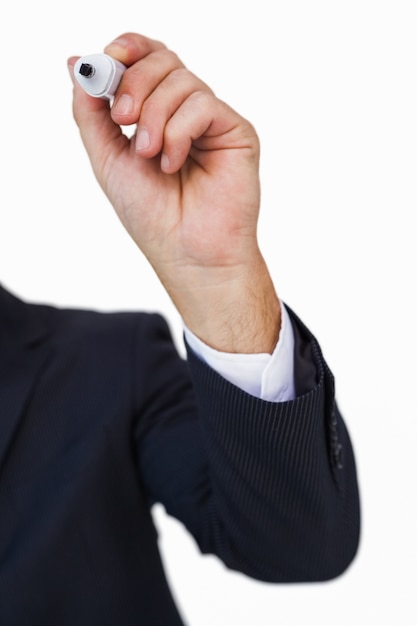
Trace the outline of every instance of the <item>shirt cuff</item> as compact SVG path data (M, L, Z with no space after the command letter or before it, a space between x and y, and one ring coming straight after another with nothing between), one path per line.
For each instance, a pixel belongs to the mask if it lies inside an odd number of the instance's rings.
M202 360L215 370L229 382L246 392L260 399L273 402L283 402L295 399L294 372L294 336L291 321L285 307L281 301L281 326L279 339L272 355L267 353L247 354L224 353L211 348L197 337L184 325L185 338L189 346L196 354Z

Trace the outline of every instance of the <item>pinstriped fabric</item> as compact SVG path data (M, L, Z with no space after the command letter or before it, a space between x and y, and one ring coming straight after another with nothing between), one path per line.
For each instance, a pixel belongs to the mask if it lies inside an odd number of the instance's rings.
M167 324L160 316L144 314L102 314L84 311L59 310L41 305L25 305L0 288L0 340L7 343L0 364L0 465L1 469L0 492L0 624L86 626L104 621L121 626L137 623L172 626L181 624L162 567L150 511L153 502L159 502L191 531L202 551L216 554L227 566L261 580L281 582L323 580L339 575L349 564L357 550L359 532L359 504L354 460L348 434L335 402L333 377L314 338L293 314L297 397L293 402L277 403L263 402L235 388L190 353L187 365L177 355Z
M331 439L332 409L335 405L333 378L321 354L320 348L313 341L313 350L318 381L311 391L290 402L274 403L261 401L235 388L190 354L193 376L198 398L204 398L204 405L200 407L213 477L214 502L208 535L214 534L224 561L231 567L236 567L233 544L246 545L248 569L246 573L262 580L291 582L329 579L341 573L352 560L358 545L358 514L356 474L349 440L341 418L340 435L349 460L343 469L335 467L332 458ZM219 509L223 512L221 522L215 518Z

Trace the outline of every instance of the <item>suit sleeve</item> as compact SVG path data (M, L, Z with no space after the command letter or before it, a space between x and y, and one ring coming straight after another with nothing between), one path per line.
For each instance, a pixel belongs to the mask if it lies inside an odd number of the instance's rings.
M359 540L359 497L354 457L348 433L335 401L334 380L315 338L289 308L295 336L295 377L297 396L294 400L280 403L267 402L247 394L228 382L188 350L188 362L182 361L175 352L166 323L156 315L146 333L147 343L137 360L137 380L144 380L146 400L138 407L135 431L139 473L150 503L161 502L169 513L181 521L194 536L202 552L215 554L230 568L262 581L275 582L303 582L328 580L341 574L355 557Z

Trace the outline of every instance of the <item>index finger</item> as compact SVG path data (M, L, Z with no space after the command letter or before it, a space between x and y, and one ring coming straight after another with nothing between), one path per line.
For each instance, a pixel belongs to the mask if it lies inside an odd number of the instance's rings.
M161 42L136 33L127 32L119 36L104 48L104 52L120 61L128 67L149 54L158 50L166 49L166 46Z

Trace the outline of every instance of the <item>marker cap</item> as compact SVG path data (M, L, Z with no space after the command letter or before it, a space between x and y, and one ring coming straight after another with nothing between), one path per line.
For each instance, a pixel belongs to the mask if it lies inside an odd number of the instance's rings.
M92 96L98 98L105 97L111 99L113 96L120 82L122 75L126 68L122 63L106 54L91 54L79 58L76 62L74 68L74 75L76 79L87 93Z

